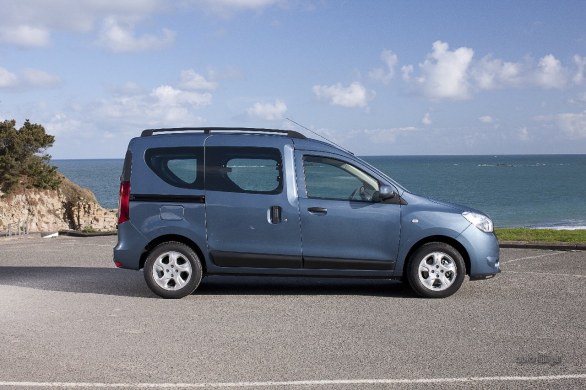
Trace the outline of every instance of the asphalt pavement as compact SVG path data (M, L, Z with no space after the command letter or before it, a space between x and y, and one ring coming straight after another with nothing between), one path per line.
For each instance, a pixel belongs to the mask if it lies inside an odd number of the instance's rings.
M110 259L116 236L84 238L75 237L33 238L0 238L0 389L100 388L301 388L305 389L460 388L586 388L586 251L503 248L501 254L502 273L490 280L467 281L454 296L440 300L420 299L400 282L375 280L235 277L208 277L194 294L181 300L160 300L146 287L142 272L116 269Z

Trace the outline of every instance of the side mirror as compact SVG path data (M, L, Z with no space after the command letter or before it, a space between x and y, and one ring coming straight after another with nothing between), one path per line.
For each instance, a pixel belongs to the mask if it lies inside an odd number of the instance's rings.
M378 193L378 199L379 201L383 201L394 198L398 195L395 191L393 187L388 185L382 185L379 190Z

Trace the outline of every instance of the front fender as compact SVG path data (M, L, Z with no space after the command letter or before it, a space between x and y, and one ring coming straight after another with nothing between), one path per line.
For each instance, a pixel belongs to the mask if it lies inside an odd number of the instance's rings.
M458 238L471 224L459 213L441 211L421 210L415 210L411 212L407 211L402 217L401 226L401 237L395 270L395 276L402 276L404 265L411 250L421 242L426 242L431 237L445 237L459 242Z

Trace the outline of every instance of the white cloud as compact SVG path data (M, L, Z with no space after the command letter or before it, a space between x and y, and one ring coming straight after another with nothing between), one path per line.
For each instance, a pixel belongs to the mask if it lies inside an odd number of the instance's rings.
M53 0L49 1L29 0L17 0L2 5L2 24L0 24L0 43L9 44L27 48L38 47L47 47L50 43L51 33L55 31L78 32L85 33L93 31L97 21L109 17L114 17L123 20L136 22L158 10L168 5L159 0L133 0L121 1L117 0L87 1Z
M135 82L130 81L123 84L124 85L115 86L110 88L110 91L117 95L136 95L144 92L143 88L140 86Z
M58 113L53 116L45 126L48 133L53 135L58 136L70 133L77 133L84 128L84 124L79 120L69 118L66 114L62 113Z
M401 70L402 78L405 82L409 82L411 80L414 69L413 65L405 65L401 67Z
M153 90L150 95L158 100L158 104L162 106L167 106L188 105L196 107L197 106L205 106L210 104L212 96L208 93L201 93L185 91L166 85L163 85Z
M477 63L473 64L471 71L471 75L475 82L477 87L484 90L489 90L504 87L518 85L521 81L521 74L522 66L518 63L506 62L499 59L493 59L489 56L485 56Z
M0 88L10 88L15 87L18 83L18 79L15 74L14 74L10 72L6 69L2 67L0 67Z
M397 136L418 131L416 127L403 127L401 128L380 129L364 130L364 133L369 140L374 143L378 144L383 143L381 144L396 143Z
M494 118L488 115L486 115L478 118L480 122L487 124L493 123L494 122Z
M211 104L212 96L209 92L202 93L182 90L168 85L163 85L153 89L149 94L122 95L100 101L94 111L94 115L99 118L130 124L154 126L191 126L202 121L195 113L195 109Z
M423 63L419 64L420 76L413 79L416 83L424 95L432 99L441 99L445 98L459 100L469 98L469 93L468 70L473 57L474 52L471 48L462 47L450 52L448 44L440 41L433 42L433 52L428 54L427 58Z
M282 101L278 99L274 103L265 103L257 102L251 107L247 109L247 113L251 116L266 120L279 120L283 118L283 116L287 110L286 104Z
M433 45L433 50L427 56L424 62L419 64L417 69L412 65L403 65L401 69L402 79L425 97L432 99L452 99L456 100L470 98L473 92L503 88L535 86L545 89L561 89L574 85L582 85L586 79L586 57L574 54L573 61L573 67L566 66L551 53L539 59L536 63L530 60L522 62L511 62L489 56L484 57L477 61L473 61L474 49L463 47L451 51L447 43L437 40ZM381 79L386 74L380 69L375 72L371 70L371 76L375 76Z
M586 138L586 111L581 113L566 113L558 114L556 118L557 125L570 139Z
M97 43L101 46L113 52L135 52L155 50L161 49L173 43L175 38L175 33L168 29L163 29L161 35L157 36L150 34L146 34L136 37L134 30L134 25L128 22L124 23L117 20L113 17L109 17L104 20L102 29L101 29Z
M40 70L32 69L25 69L22 71L23 83L26 85L32 87L52 87L57 85L61 83L61 79L57 76Z
M179 87L190 90L207 90L209 91L217 89L217 83L213 81L208 80L203 76L197 73L192 69L181 71Z
M39 27L34 27L27 25L18 25L20 26L8 27L10 26L0 27L0 43L5 43L27 48L32 47L43 47L48 45L49 41L49 32L47 29Z
M540 59L535 74L535 81L537 85L550 90L551 88L558 89L564 88L567 84L567 78L566 71L559 60L556 59L553 55L549 54Z
M367 91L365 87L359 82L354 82L347 87L343 87L341 83L329 86L323 85L315 85L313 88L313 92L319 99L327 101L331 104L346 107L367 107L368 101L373 99L375 94L374 91Z
M0 67L0 89L12 89L17 90L31 88L50 88L60 84L61 80L58 76L39 70L28 68L22 70L18 75L11 72L4 68Z
M147 50L143 47L157 47L161 40L165 43L170 39L170 30L164 29L161 36L146 34L138 38L134 36L133 28L140 21L163 11L184 11L186 5L209 11L217 15L226 17L242 11L261 11L266 8L278 5L286 5L288 0L193 0L175 1L153 0L54 0L48 1L34 0L2 1L1 9L2 21L0 25L0 43L14 45L27 48L48 46L51 41L51 34L57 31L84 33L94 32L104 20L113 19L118 23L105 26L99 40L114 51L119 52ZM130 50L128 36L143 49ZM132 28L119 24L123 21L131 24Z
M257 12L269 7L285 3L285 0L195 0L194 3L202 6L213 13L225 17L231 17L234 13L244 11L257 11Z
M575 74L573 78L573 82L578 85L581 85L586 78L586 57L578 56L580 55L575 55L573 58L576 66L576 70Z
M524 128L519 129L518 134L518 138L523 141L527 141L530 139L530 135L529 131L527 127L522 127Z
M423 125L428 126L432 124L433 123L431 119L430 113L428 112L427 112L422 119L422 124L425 124Z
M380 57L385 64L387 69L381 68L377 68L370 70L369 75L372 79L383 82L384 84L388 84L394 77L395 72L394 68L397 63L398 59L397 55L390 50L383 50Z

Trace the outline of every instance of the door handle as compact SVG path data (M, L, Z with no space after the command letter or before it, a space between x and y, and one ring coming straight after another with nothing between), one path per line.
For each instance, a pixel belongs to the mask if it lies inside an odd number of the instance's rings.
M282 216L282 208L279 206L271 206L269 210L269 220L271 224L277 224L281 222Z
M308 210L311 214L316 214L323 215L327 214L327 208L321 207L309 207Z

